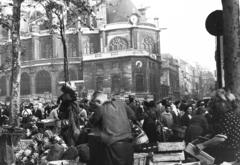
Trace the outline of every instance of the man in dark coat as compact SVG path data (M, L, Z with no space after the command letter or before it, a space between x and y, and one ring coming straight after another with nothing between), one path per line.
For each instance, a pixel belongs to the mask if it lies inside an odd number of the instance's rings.
M157 125L158 113L156 105L154 101L149 101L151 102L145 102L145 116L143 125L143 129L147 135L149 139L149 142L152 143L158 142L156 141L159 140L157 129Z
M208 124L207 120L205 116L205 112L206 112L205 108L198 108L197 112L196 110L196 115L193 116L189 123L189 125L186 131L185 141L188 142L190 142L196 139L197 139L198 136L203 136L207 133L208 129Z
M106 94L104 94L101 92L94 92L92 100L92 104L94 101L95 107L93 110L94 114L90 120L90 122L94 127L99 129L100 145L102 146L101 150L99 154L102 154L101 157L97 163L99 165L133 165L133 157L132 134L129 119L136 120L135 114L124 102L114 101L109 101ZM90 159L90 164L92 165L94 164ZM90 149L91 152L91 146Z

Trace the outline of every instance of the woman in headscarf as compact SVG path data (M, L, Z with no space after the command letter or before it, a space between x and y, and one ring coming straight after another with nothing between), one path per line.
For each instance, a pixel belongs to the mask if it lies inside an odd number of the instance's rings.
M59 101L57 102L61 102L59 109L59 117L62 121L61 126L61 136L62 134L64 140L68 146L76 145L77 144L80 133L80 120L79 116L80 110L79 106L76 100L77 100L76 90L74 86L72 84L68 83L66 83L61 89L63 93L59 98Z
M213 134L213 138L209 140L199 144L197 144L197 150L201 150L206 148L209 153L215 158L215 164L218 164L224 161L229 162L235 162L235 163L240 161L240 116L237 112L236 99L233 94L222 89L219 89L216 93L212 100L210 104L210 108L209 113L211 112L214 131Z

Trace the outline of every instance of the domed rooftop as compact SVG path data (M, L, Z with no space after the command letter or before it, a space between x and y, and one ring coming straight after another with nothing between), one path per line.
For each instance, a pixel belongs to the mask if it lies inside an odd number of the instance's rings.
M106 0L107 6L107 21L108 25L110 23L122 22L126 22L128 21L128 17L135 11L138 11L136 7L131 0Z

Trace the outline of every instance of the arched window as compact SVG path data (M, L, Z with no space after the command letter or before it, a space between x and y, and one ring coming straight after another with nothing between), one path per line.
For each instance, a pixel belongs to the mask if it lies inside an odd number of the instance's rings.
M136 92L143 92L144 90L144 79L143 75L136 75Z
M120 80L120 76L118 75L113 75L111 79L112 79L112 84L111 88L112 92L120 92L120 84L121 86L120 82L121 84Z
M6 96L6 77L4 76L0 78L0 96Z
M128 48L128 44L127 40L121 37L116 37L114 38L110 41L110 43L109 50L111 51L122 50L126 50Z
M30 80L30 76L26 73L22 73L21 76L21 82L20 80L21 84L20 91L21 95L29 95L30 93L30 86L31 88Z
M51 92L51 78L50 74L46 71L42 70L43 71L39 71L36 76L36 93L40 94L46 92Z
M150 53L154 53L155 48L154 47L154 39L153 41L152 37L148 36L144 38L143 43L143 49L149 52Z

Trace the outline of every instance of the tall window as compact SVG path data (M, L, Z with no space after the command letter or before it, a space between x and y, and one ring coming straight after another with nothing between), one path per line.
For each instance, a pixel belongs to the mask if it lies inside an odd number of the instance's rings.
M45 92L51 92L51 78L50 74L46 71L42 70L43 71L39 71L36 76L36 93L41 94Z
M75 72L73 71L75 70L70 69L69 72L69 76L70 80L77 80L77 76Z
M21 48L22 46L21 52L22 50L21 54L21 57L23 61L27 61L32 60L33 53L32 52L32 39L28 39L26 40L22 40L21 43Z
M77 51L78 47L77 49L78 45L77 43L78 39L78 35L76 34L68 34L68 43L67 41L68 49L68 56L71 57L76 57L77 55Z
M103 82L104 78L100 76L96 78L96 90L102 90L103 88Z
M45 36L40 38L41 48L41 54L40 58L46 58L44 59L48 58L52 58L52 37L50 36Z
M136 92L143 92L144 90L144 79L143 75L136 75Z
M22 73L21 76L21 84L20 91L21 95L29 95L30 93L30 86L31 88L30 80L30 76L26 73Z
M110 42L110 46L109 47L110 51L122 50L126 50L128 48L128 44L127 40L121 37L117 37L113 38Z
M6 77L4 76L0 78L0 96L6 96Z
M153 83L154 83L153 79L153 75L151 73L150 75L149 81L150 87L150 91L153 92L154 90L154 88Z
M149 85L150 83L150 91L152 92L156 91L156 87L157 89L156 84L156 78L154 74L150 74L150 78L149 81L150 79Z
M85 54L89 54L90 52L90 46L89 41L86 41L85 44L84 52Z
M120 90L120 84L121 86L120 81L120 76L118 75L113 75L112 78L112 86L111 90L114 92L119 92Z
M149 52L150 53L154 53L155 50L154 45L154 39L153 41L152 37L148 36L144 38L142 45L143 45L143 49Z

